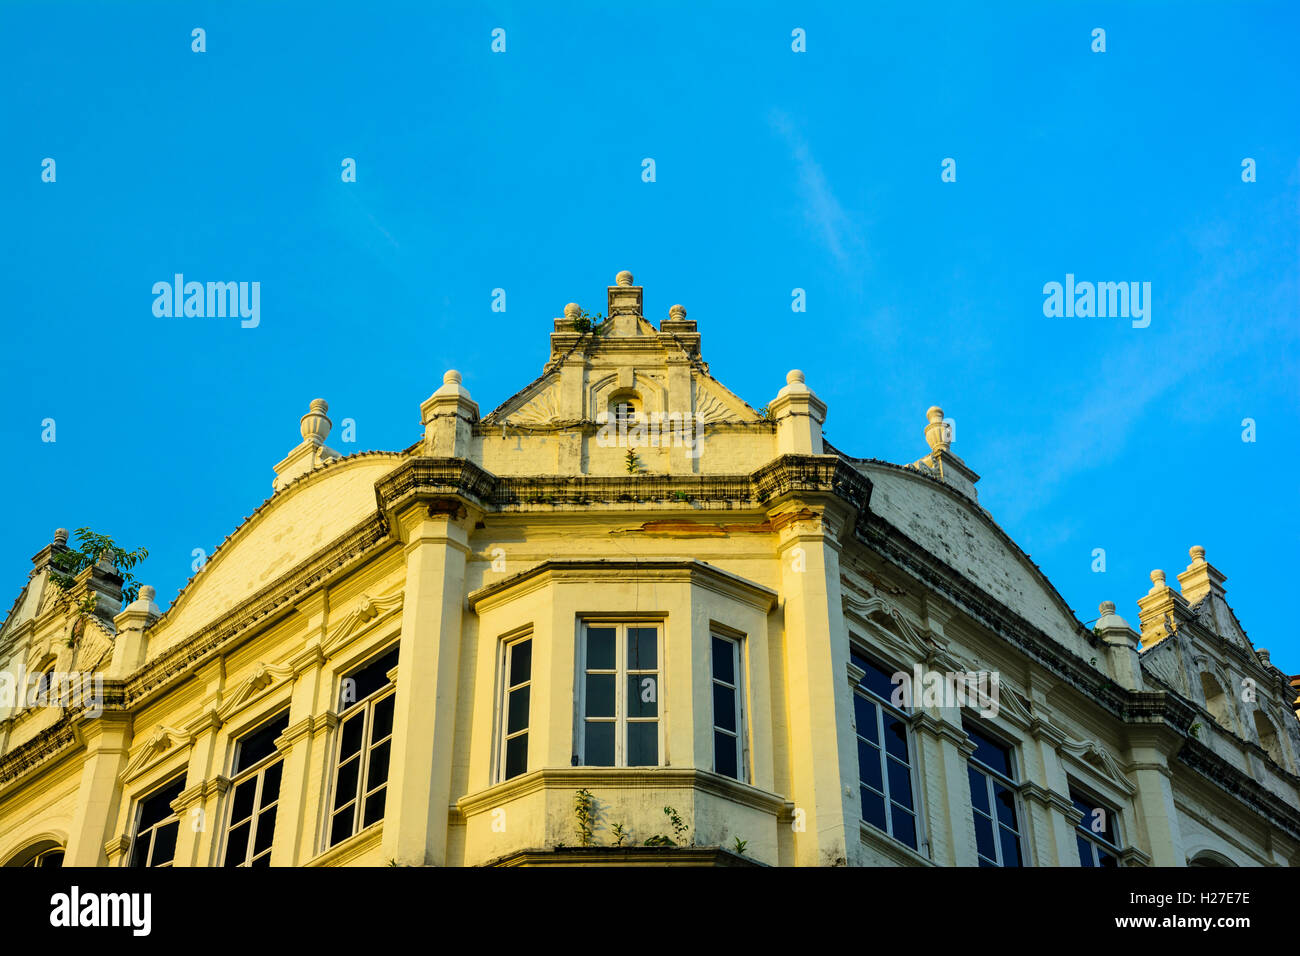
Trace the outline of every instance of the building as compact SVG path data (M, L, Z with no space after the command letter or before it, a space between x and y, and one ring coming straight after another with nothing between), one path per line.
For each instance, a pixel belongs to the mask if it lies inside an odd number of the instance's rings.
M88 618L55 601L50 561L68 545L65 531L35 555L31 576L0 631L0 661L12 692L0 718L0 862L12 865L498 865L612 862L735 865L1290 865L1300 852L1300 735L1289 677L1252 646L1225 600L1224 577L1197 547L1173 589L1158 570L1131 629L1108 602L1090 630L977 501L977 474L953 452L942 410L928 410L925 456L905 465L847 456L821 436L827 408L795 370L763 411L750 407L709 374L696 325L679 305L656 327L642 315L642 289L620 272L593 334L576 304L555 320L543 375L484 416L454 370L421 406L424 437L406 450L341 455L325 446L332 424L318 399L299 423L302 440L275 468L274 493L234 530L163 615L150 588L122 608L122 577L107 559L82 571L70 599L99 595Z

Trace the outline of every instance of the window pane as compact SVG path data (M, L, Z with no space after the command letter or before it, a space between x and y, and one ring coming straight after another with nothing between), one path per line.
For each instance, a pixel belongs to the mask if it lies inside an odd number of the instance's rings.
M602 628L592 627L587 630L587 656L586 669L591 670L607 669L612 670L615 666L615 641L616 631L612 628Z
M342 683L340 691L340 709L347 709L389 684L388 672L398 665L399 651L396 647L370 664L348 676Z
M510 659L509 686L515 686L530 680L531 666L531 640L524 640L510 646Z
M654 627L628 627L627 632L627 669L632 670L654 670L658 669L657 656L657 641L658 629Z
M1011 762L1010 749L994 741L978 730L968 725L963 726L970 737L976 748L972 758L1009 778L1013 777Z
M887 751L891 754L906 762L908 758L907 733L907 725L901 720L886 716L885 723L885 743Z
M907 768L893 759L888 759L889 782L890 786L889 793L891 799L910 809L912 808L912 798L910 780L910 774Z
M173 814L170 804L182 792L185 778L181 777L161 788L142 802L139 828L143 830Z
M153 849L149 866L156 866L172 862L174 855L179 826L177 821L160 825L154 832Z
M862 816L865 821L883 831L886 830L886 819L883 798L864 787L860 788L862 807Z
M728 734L715 730L714 734L715 752L715 771L720 774L739 779L737 751L737 738Z
M587 766L614 766L615 723L611 722L588 722L586 724L586 734L584 759Z
M530 686L524 686L508 693L508 702L507 735L527 728L529 716Z
M280 736L288 724L288 711L265 724L240 740L237 760L234 773L238 773L275 754L274 740Z
M869 743L859 740L858 745L860 780L878 790L883 791L882 773L880 751Z
M892 669L888 670L858 655L853 655L853 663L867 671L861 684L887 702L892 702L895 689L899 686L891 680Z
M259 853L271 847L274 832L277 808L273 807L263 812L258 816L256 836L254 843L254 854Z
M359 761L354 759L339 769L336 787L335 809L340 808L356 797L358 779Z
M913 814L895 804L892 807L893 836L915 850L917 846L917 840L915 820Z
M1015 801L1014 794L1008 789L1000 785L995 785L995 799L998 821L1011 828L1016 830Z
M640 722L627 724L627 766L658 766L658 752L657 748L658 728L657 722Z
M712 643L713 675L715 679L735 685L734 651L732 642L713 636Z
M372 741L381 739L389 735L392 730L396 694L387 697L375 704L371 737Z
M363 727L363 713L359 712L344 721L341 736L340 760L345 760L359 751L362 743Z
M1092 867L1095 865L1093 860L1092 845L1087 839L1081 836L1076 837L1080 858L1080 866L1085 867Z
M1020 849L1020 842L1016 834L1002 826L1000 833L1003 857L1003 866L1014 867L1022 866L1022 861Z
M1101 867L1110 868L1118 868L1118 859L1111 854L1099 850L1098 855Z
M278 761L267 768L263 773L263 784L261 802L263 807L278 799L281 777L282 777L283 763Z
M975 809L991 816L992 812L989 803L987 788L987 778L979 771L972 766L968 766L968 772L972 804Z
M362 827L368 826L382 819L384 814L386 792L386 788L374 793L366 799Z
M233 796L231 823L238 823L249 817L253 813L255 797L256 776L238 785Z
M386 741L372 750L366 781L366 790L370 791L387 782L389 764L391 741Z
M630 674L627 678L627 717L658 717L658 676L654 674Z
M224 866L236 866L242 864L246 857L250 823L244 823L230 831L224 861Z
M350 807L336 813L332 819L330 844L334 845L352 835L352 830L354 809Z
M528 736L526 733L507 740L506 751L504 778L508 779L527 772L527 746Z
M615 675L609 674L588 674L586 678L586 717L615 717Z
M855 694L854 699L856 728L858 735L879 745L879 740L876 705L860 694Z
M992 860L996 859L994 841L993 824L988 818L976 813L974 817L974 825L978 852L981 856L985 856Z
M736 732L736 710L735 691L731 688L715 683L713 689L714 726Z

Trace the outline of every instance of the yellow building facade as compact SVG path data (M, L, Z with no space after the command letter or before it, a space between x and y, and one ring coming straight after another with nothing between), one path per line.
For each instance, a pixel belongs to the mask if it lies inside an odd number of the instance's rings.
M696 325L678 305L656 326L643 315L642 290L625 271L607 290L607 313L592 321L573 303L554 322L544 374L484 416L454 370L420 407L423 438L406 450L341 455L329 448L328 406L316 399L299 424L301 440L276 467L272 490L161 614L150 588L122 607L122 577L107 559L81 572L69 598L98 597L89 618L71 612L50 580L51 560L69 545L64 531L42 550L0 633L0 863L85 866L674 864L679 865L1292 865L1300 851L1300 732L1288 677L1252 646L1225 599L1224 578L1195 547L1175 589L1156 571L1133 630L1108 603L1088 628L978 502L975 472L955 454L941 409L928 410L920 460L898 464L847 456L821 436L828 408L794 370L762 411L750 407L709 374Z

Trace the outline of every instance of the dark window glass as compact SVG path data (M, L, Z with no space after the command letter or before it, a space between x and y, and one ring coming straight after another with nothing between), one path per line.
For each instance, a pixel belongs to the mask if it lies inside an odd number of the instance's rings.
M722 731L715 729L714 735L715 749L715 772L734 778L739 778L739 769L737 765L737 743L736 738Z
M607 717L611 718L615 716L615 674L587 674L586 713L587 717Z
M603 628L593 627L587 629L587 670L614 670L616 665L615 647L616 633L615 628Z
M895 690L901 685L895 683L892 679L893 671L885 669L866 658L854 653L851 658L854 664L866 671L866 675L862 678L861 685L885 701L893 704Z
M658 629L651 627L628 627L627 632L627 668L632 671L639 670L657 670L657 643Z
M274 742L288 726L289 715L286 711L240 739L234 773L239 773L278 753Z
M631 718L642 717L656 717L658 713L658 688L657 675L645 674L629 674L627 692L627 716Z
M397 666L399 657L399 648L394 648L371 663L349 675L350 684L344 680L340 710L354 706L390 683L387 673ZM353 689L349 699L349 685Z
M658 762L658 752L657 748L658 726L657 722L639 722L627 724L628 766L656 766Z
M735 686L734 658L734 645L729 641L721 639L715 636L712 641L713 675L715 679Z
M614 754L615 722L588 722L586 728L586 745L585 764L591 766L614 766Z
M531 640L523 640L511 645L510 650L511 661L509 679L509 686L516 686L529 681L531 673Z

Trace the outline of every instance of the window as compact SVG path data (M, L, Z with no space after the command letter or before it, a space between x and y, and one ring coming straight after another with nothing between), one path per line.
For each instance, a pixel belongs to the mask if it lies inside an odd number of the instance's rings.
M741 684L742 658L740 641L715 634L711 636L714 772L743 781L747 780L744 747L743 697Z
M979 866L1018 867L1024 865L1018 823L1016 783L1012 750L967 723L964 728L977 749L967 763Z
M1083 815L1076 827L1076 838L1080 856L1080 867L1118 867L1121 852L1117 830L1117 811L1071 786L1070 795L1074 808Z
M240 739L237 745L233 773L233 794L227 831L224 866L269 866L275 826L283 763L274 742L288 726L289 717L286 711Z
M890 703L894 688L889 671L854 652L851 661L866 673L855 690L854 701L857 736L862 819L915 850L918 846L918 830L914 798L909 720L905 712Z
M503 715L500 760L500 779L505 781L528 771L528 732L530 721L531 657L531 637L506 644L504 651L504 670L505 678L501 711Z
M183 790L185 778L183 773L140 801L137 811L135 834L132 844L130 867L170 867L173 862L179 828L179 816L170 806Z
M333 846L383 818L388 777L396 689L387 674L398 664L398 649L394 648L344 679L341 686L339 740L332 806L326 846Z
M63 847L51 841L45 841L27 850L5 864L6 867L45 867L58 868L63 867L65 852Z
M580 687L581 732L579 736L580 752L575 755L575 766L657 766L659 762L659 626L650 624L585 624L582 656L583 676Z

